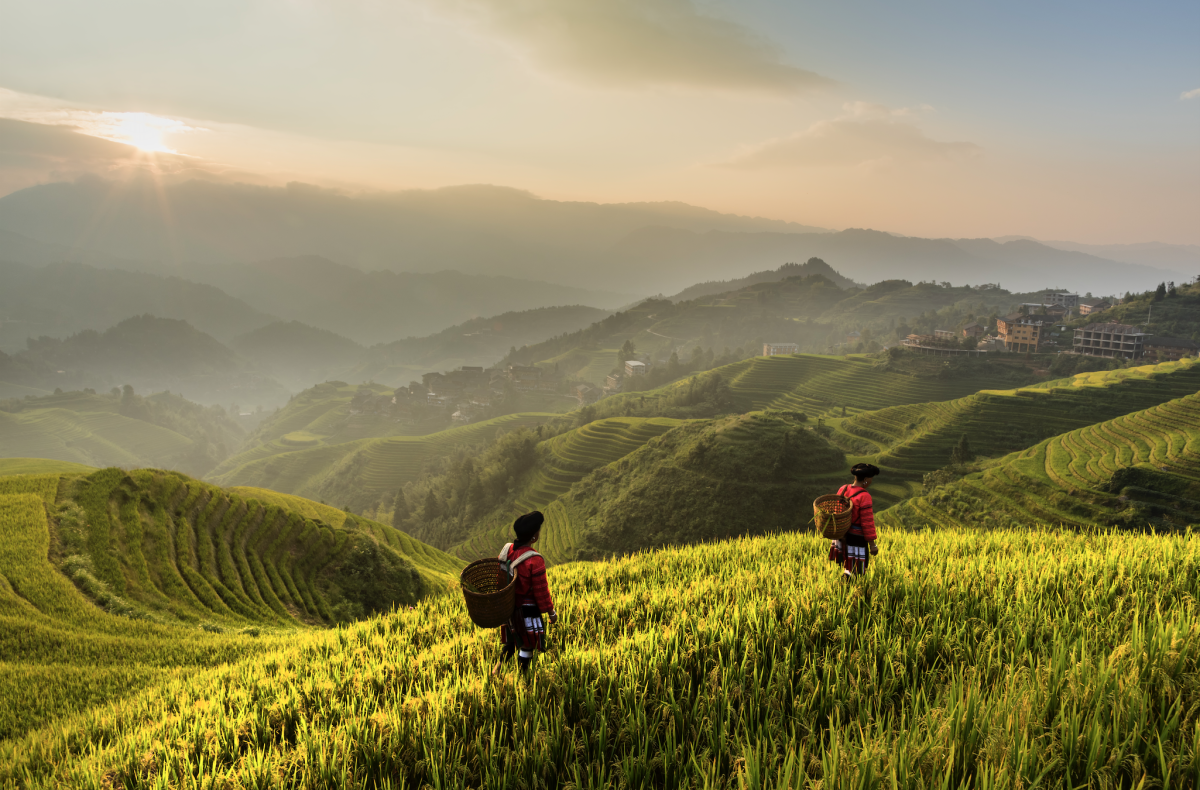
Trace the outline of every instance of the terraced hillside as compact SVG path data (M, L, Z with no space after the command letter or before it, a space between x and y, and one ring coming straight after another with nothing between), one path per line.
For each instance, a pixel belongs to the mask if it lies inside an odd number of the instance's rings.
M376 508L385 497L389 501L400 487L417 476L426 463L461 448L480 444L495 436L498 432L533 426L557 416L549 413L524 413L500 417L427 435L367 439L259 455L255 449L237 456L243 463L225 465L209 478L218 485L256 487L327 501L359 511Z
M881 362L878 357L855 355L844 357L802 354L770 357L759 357L719 370L728 377L731 393L751 409L769 408L802 411L810 416L839 416L844 405L848 413L875 410L902 403L919 403L950 400L1016 381L1033 382L1038 378L1018 360L992 359L964 362L952 366L935 358L904 358L898 363Z
M574 533L563 509L554 503L588 474L620 459L657 437L684 423L684 421L664 418L610 418L596 421L539 443L537 449L537 460L532 470L522 479L506 505L478 521L469 540L453 548L451 552L468 561L493 554L507 540L511 540L511 522L518 515L535 510L544 510L548 523L540 550L554 561L574 557Z
M277 636L305 624L325 624L412 603L429 594L441 594L461 563L391 528L298 498L251 490L225 491L176 473L145 469L133 471L58 468L44 473L0 476L0 699L11 700L19 692L21 705L0 704L0 742L50 717L135 691L153 680L187 676L179 671L223 662L277 645Z
M1051 436L1150 407L1200 391L1200 360L1189 358L1179 362L1075 375L1071 378L1009 390L989 390L952 401L903 405L858 414L837 423L838 431L879 446L881 450L875 462L883 468L906 472L928 472L948 465L952 449L962 436L967 436L971 449L980 456L995 456L1022 449Z
M1075 525L1110 524L1138 528L1178 529L1200 523L1200 395L1192 394L1144 410L1070 431L984 465L982 469L934 490L931 494L911 499L883 514L887 523L904 527L985 526L1042 523Z

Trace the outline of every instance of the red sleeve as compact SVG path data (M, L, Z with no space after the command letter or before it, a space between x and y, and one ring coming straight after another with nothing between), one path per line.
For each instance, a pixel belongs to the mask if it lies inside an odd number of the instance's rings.
M531 592L534 597L541 612L545 613L554 612L554 604L548 586L546 575L546 567L543 557L535 556L526 561L523 565L529 568L531 587Z
M873 501L869 493L864 490L855 500L859 506L859 521L862 528L864 537L869 541L874 541L877 537L873 513Z

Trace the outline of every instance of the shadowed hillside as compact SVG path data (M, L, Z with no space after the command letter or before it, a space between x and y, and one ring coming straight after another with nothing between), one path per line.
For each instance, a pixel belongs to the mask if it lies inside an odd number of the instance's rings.
M51 337L62 338L86 330L103 331L130 317L149 313L183 320L202 331L224 341L270 323L273 319L259 308L235 298L217 288L174 277L93 267L76 263L55 263L42 267L23 266L10 262L0 249L0 350L15 352L25 348L27 338Z

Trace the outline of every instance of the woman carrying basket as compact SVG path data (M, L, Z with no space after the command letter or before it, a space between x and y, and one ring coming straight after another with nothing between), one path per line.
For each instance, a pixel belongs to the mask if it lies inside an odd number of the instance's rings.
M852 506L851 527L842 540L833 540L830 547L829 560L843 564L843 580L851 581L854 576L864 573L869 563L869 556L877 555L878 549L876 542L877 535L873 515L873 501L867 490L873 479L880 471L876 466L868 464L857 464L850 470L856 481L840 487L838 494L849 499Z
M509 624L501 627L501 641L504 646L500 659L492 671L496 675L512 655L516 652L520 671L524 674L531 668L536 651L546 649L543 613L547 613L550 623L557 623L557 616L547 582L544 558L531 547L539 539L544 517L542 513L535 511L519 517L514 524L515 540L504 547L498 557L515 577L515 608Z

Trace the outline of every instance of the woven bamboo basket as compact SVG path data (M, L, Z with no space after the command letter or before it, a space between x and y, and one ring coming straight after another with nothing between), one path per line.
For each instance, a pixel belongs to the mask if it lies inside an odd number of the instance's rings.
M822 495L813 501L814 516L817 527L825 538L836 540L842 539L848 531L851 525L852 511L852 503L848 498L838 494Z
M468 614L476 625L483 628L495 628L508 623L515 608L515 576L509 578L500 559L489 558L477 560L465 567L459 576Z

